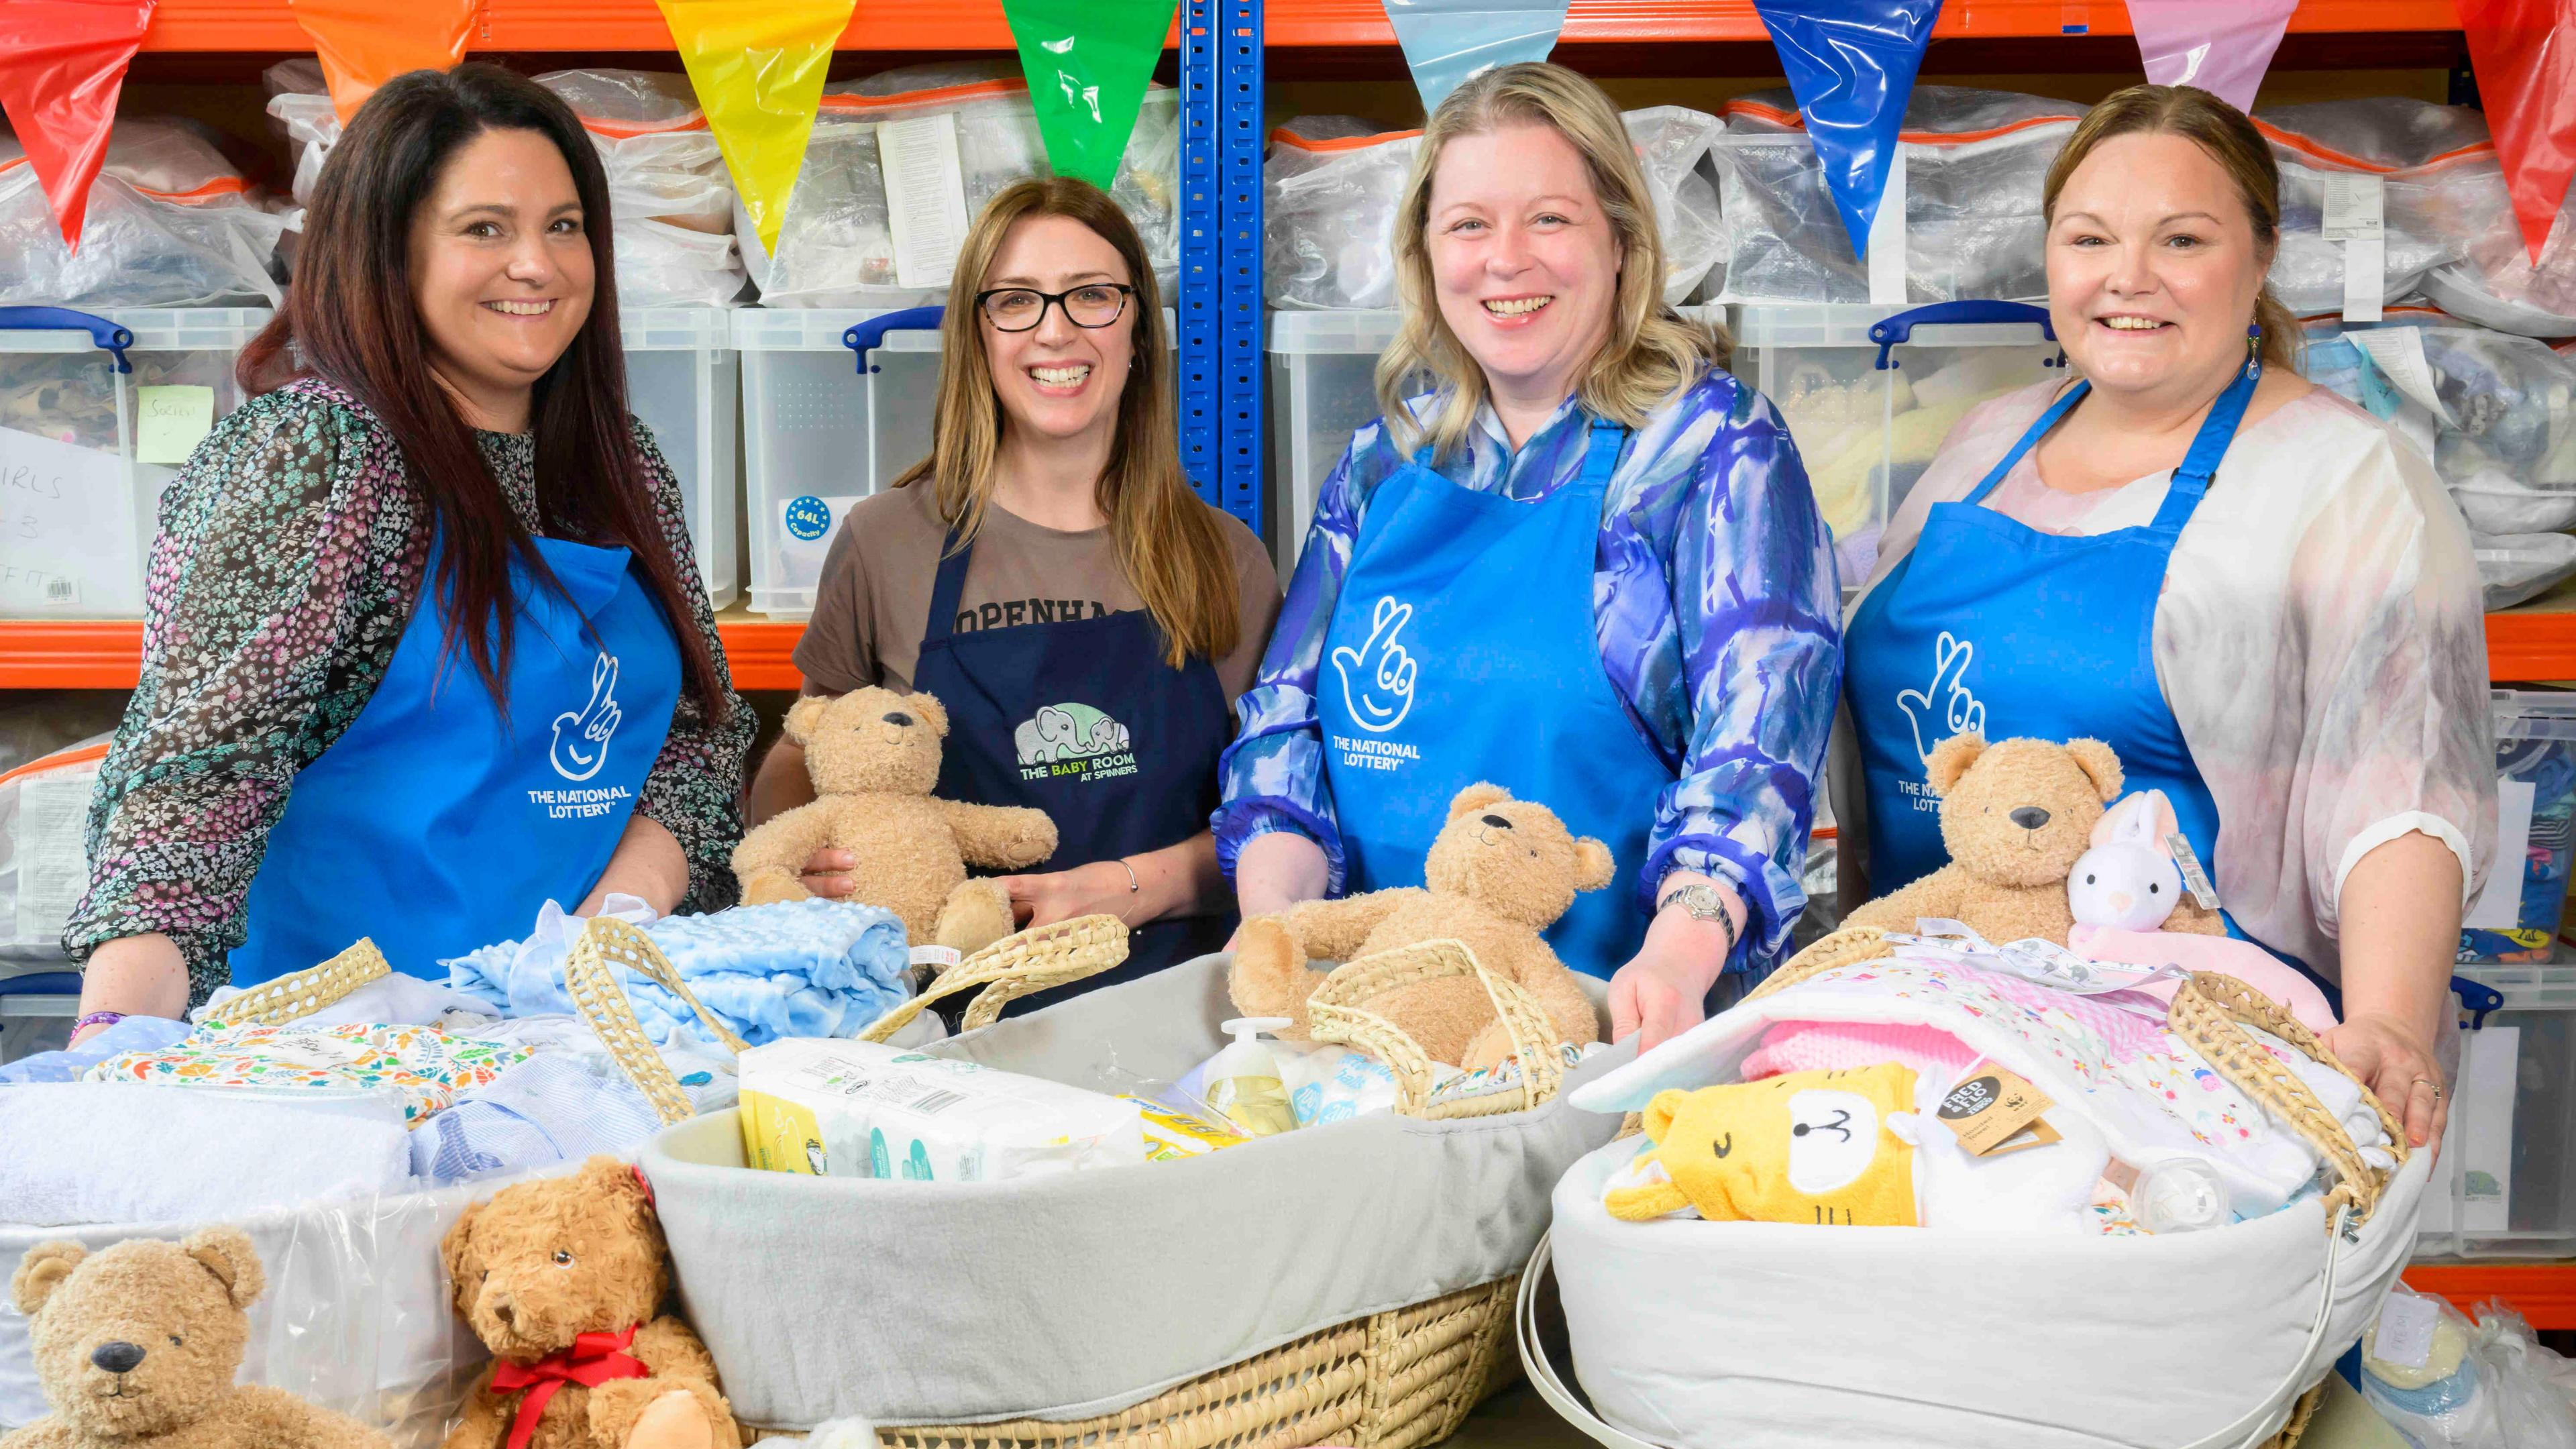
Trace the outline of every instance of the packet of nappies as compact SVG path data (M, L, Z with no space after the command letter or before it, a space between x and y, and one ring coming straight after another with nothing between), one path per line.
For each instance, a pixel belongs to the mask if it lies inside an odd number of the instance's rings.
M1147 1158L1138 1109L1113 1097L1041 1079L851 1039L797 1039L754 1048L739 1056L740 1116L747 1164L767 1171L941 1182L989 1181L1143 1162Z

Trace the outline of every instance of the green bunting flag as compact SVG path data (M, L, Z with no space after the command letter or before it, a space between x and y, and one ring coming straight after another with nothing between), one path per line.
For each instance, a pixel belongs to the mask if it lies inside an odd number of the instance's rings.
M1177 8L1177 0L1003 0L1004 12L1018 45L1038 126L1055 173L1079 178L1106 190L1111 188Z

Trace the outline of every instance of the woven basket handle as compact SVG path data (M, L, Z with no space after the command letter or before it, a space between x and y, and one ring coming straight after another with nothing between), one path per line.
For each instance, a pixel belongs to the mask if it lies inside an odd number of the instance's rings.
M363 938L328 961L250 988L226 1002L209 1016L233 1025L280 1026L331 1006L366 984L391 974L390 965L370 938Z
M586 920L562 968L568 995L623 1071L668 1125L689 1119L696 1111L662 1056L642 1030L615 970L620 965L666 988L688 1005L712 1038L737 1054L748 1045L702 1005L648 935L623 920L603 916Z
M1471 975L1484 987L1508 1033L1522 1068L1519 1095L1496 1094L1494 1112L1524 1110L1550 1101L1561 1088L1564 1071L1555 1028L1537 1002L1516 983L1490 975L1463 942L1439 938L1356 959L1337 967L1309 997L1310 1035L1317 1041L1346 1045L1378 1057L1390 1066L1399 1086L1399 1113L1424 1117L1433 1083L1432 1063L1423 1048L1397 1026L1360 1005L1392 987Z
M2219 973L2199 972L2178 987L2167 1012L2170 1027L2210 1061L2225 1079L2279 1117L2337 1168L2338 1183L2323 1201L2331 1225L2338 1205L2351 1205L2356 1223L2368 1220L2394 1168L2381 1172L2366 1165L2349 1133L2299 1077L2247 1034L2243 1026L2258 1027L2354 1082L2385 1129L2398 1166L2409 1156L2402 1126L2369 1089L2347 1070L2313 1033L2288 1012L2242 981Z
M974 1030L992 1023L1009 1002L1042 990L1092 977L1125 961L1128 953L1128 927L1115 915L1101 914L1072 919L1007 936L941 972L921 994L885 1014L859 1034L859 1039L882 1043L937 1001L977 987L983 988L964 1012L963 1030Z

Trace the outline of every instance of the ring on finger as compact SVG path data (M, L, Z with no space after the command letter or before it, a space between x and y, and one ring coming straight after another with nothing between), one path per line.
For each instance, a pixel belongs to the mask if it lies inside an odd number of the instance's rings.
M2410 1093L2413 1087L2430 1087L2436 1103L2443 1099L2443 1089L2439 1082L2433 1079L2425 1078L2416 1078L2410 1085Z

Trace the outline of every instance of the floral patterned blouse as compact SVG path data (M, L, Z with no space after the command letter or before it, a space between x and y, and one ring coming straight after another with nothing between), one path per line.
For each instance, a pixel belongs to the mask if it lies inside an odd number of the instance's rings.
M433 531L430 510L411 485L394 435L346 391L310 378L254 399L223 419L166 492L148 574L143 673L101 771L87 827L91 882L62 939L75 959L114 938L159 931L178 944L190 969L192 1006L228 980L227 954L246 938L245 899L298 773L322 754L358 716L387 672L420 594ZM636 809L673 832L691 864L685 911L720 910L736 897L728 859L743 830L738 796L756 719L737 695L726 723L716 724L684 693ZM647 430L638 423L634 436L657 513L720 679L730 677L691 547L678 484ZM479 433L484 459L525 527L546 532L530 436Z

